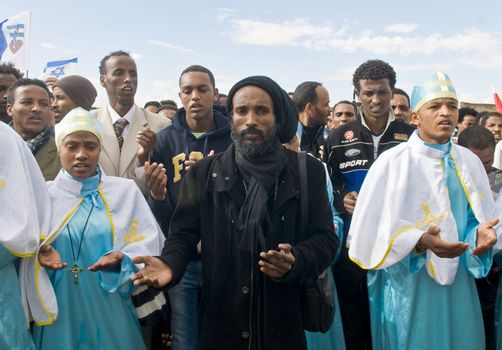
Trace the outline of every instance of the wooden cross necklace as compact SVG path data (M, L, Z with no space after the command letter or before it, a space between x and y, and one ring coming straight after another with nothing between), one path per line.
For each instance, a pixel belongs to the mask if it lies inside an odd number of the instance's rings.
M84 234L92 212L94 207L94 201L87 217L85 224L80 236L80 240L76 256L75 253L72 238L69 227L69 223L66 227L68 232L71 248L73 260L73 264L68 269L69 273L73 274L73 281L74 285L79 285L79 273L85 271L78 264L78 260L80 255L83 239Z

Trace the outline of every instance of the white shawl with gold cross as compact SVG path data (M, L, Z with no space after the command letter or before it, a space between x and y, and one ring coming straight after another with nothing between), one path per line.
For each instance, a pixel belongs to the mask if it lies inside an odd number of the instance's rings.
M155 219L144 197L134 181L112 176L107 176L101 171L101 181L98 191L106 206L106 212L111 224L110 238L113 243L113 251L119 251L129 256L160 255L164 241L164 236ZM47 182L52 208L51 231L41 244L51 244L63 230L76 212L82 201L80 197L81 183L74 180L64 174L62 170L53 182ZM36 293L31 293L29 297L31 313L36 315L37 325L45 325L50 324L57 318L57 303L47 303L37 297ZM37 291L43 286L50 285L50 281L43 272L44 268L40 266L38 259L34 259L29 271L30 275L30 282L35 284L33 290Z
M444 152L426 146L415 132L407 143L402 144L382 154L369 171L359 194L351 224L348 240L350 258L363 269L384 269L400 261L411 253L423 233L433 224L441 229L440 237L449 242L458 242L457 226L450 208L450 203L444 170L441 161ZM487 176L480 160L470 151L460 146L452 145L451 152L455 167L468 201L476 218L480 223L492 218L494 205ZM440 258L429 250L426 253L426 268L430 276L440 285L449 285L454 282L460 258Z

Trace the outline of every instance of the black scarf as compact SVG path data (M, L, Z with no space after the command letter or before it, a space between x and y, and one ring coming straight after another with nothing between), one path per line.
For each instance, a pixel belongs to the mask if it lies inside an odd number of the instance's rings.
M278 176L286 164L287 160L282 147L278 139L276 138L271 152L250 161L237 152L235 156L237 167L244 178L245 185L247 184L245 201L241 209L237 223L237 228L241 233L241 238L239 244L239 248L244 251L253 253L265 250L265 240L266 232L271 229L271 221L267 204L269 198L269 194L276 194L278 183Z

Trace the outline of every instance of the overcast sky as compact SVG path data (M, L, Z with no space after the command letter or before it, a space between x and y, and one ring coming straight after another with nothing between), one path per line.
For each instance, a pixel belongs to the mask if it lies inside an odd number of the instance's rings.
M99 93L97 105L102 105L106 100L104 89L98 83L98 65L101 58L109 52L120 49L130 52L136 60L139 74L139 84L136 102L141 105L150 100L172 98L177 99L179 73L190 64L201 64L213 70L219 90L225 94L236 81L248 75L267 75L276 80L285 90L292 91L301 81L312 80L322 82L330 92L332 104L340 99L352 99L352 73L358 65L368 59L379 58L389 62L397 71L397 86L411 92L412 86L426 80L433 72L440 70L449 74L462 101L493 103L491 85L502 91L502 0L474 1L423 1L410 3L406 1L299 1L295 0L213 1L127 1L65 1L3 1L0 17L4 18L29 10L32 14L29 75L39 78L47 61L79 56L78 72L94 82Z

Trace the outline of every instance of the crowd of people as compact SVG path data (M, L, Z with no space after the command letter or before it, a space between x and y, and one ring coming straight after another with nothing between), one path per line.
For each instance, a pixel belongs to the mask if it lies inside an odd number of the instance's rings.
M502 349L500 268L502 196L497 196L502 184L502 114L460 107L454 84L445 72L437 72L415 85L410 95L397 87L396 73L389 63L379 60L365 61L353 72L355 100L330 101L329 91L319 81L300 82L294 92L287 93L269 76L249 76L235 83L227 94L219 93L213 73L204 66L192 65L180 72L179 84L180 109L172 99L147 102L142 109L135 101L139 73L135 61L126 51L115 51L103 57L99 65L100 84L106 91L109 103L96 109L97 90L86 77L72 75L49 81L25 78L12 64L0 63L0 146L0 200L0 278L0 349L258 349ZM327 303L332 306L324 332L314 332L306 326L305 284L327 275Z

